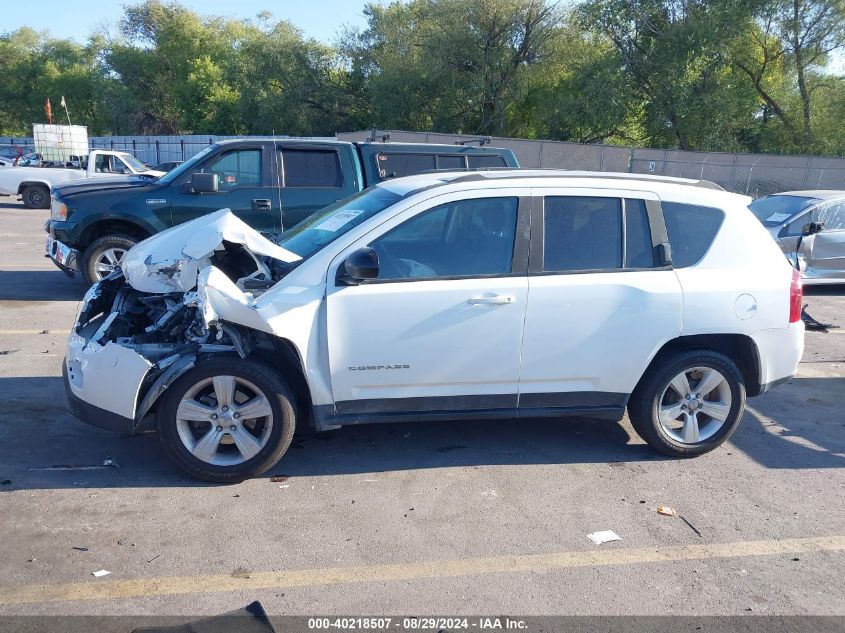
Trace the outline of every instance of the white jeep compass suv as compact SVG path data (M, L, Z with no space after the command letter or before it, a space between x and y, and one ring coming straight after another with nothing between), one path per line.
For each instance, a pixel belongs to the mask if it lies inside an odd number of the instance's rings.
M386 181L317 213L273 243L225 209L165 231L133 247L119 269L87 292L69 340L64 375L72 412L92 424L131 434L154 423L167 454L185 471L208 480L232 483L268 470L285 454L297 425L323 430L375 421L549 418L576 416L622 419L626 408L635 431L656 450L675 457L700 455L724 443L737 428L747 400L794 376L803 348L800 278L747 207L749 200L705 182L624 174L515 170L509 171L434 173Z

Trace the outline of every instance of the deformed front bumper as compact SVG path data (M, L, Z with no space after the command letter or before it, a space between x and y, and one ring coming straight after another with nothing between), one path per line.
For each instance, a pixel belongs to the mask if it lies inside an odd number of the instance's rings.
M63 364L63 376L68 399L69 410L77 417L91 425L112 430L121 433L135 433L139 421L136 417L139 393L146 377L153 365L145 358L132 350L110 342L104 345L100 345L73 331L68 340L66 357Z
M134 420L98 407L89 403L78 397L71 387L69 380L66 361L63 365L63 378L67 399L67 410L79 419L94 426L112 431L119 434L131 434L135 432L136 425Z

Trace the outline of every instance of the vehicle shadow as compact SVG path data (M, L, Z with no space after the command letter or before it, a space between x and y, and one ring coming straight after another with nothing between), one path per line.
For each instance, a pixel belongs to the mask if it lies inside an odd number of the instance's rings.
M626 462L664 459L638 440L632 444L628 432L619 423L583 418L563 420L517 420L513 421L416 423L352 426L328 433L297 435L285 457L269 475L319 476L478 465L546 464ZM198 486L213 485L193 480L176 469L164 456L153 433L126 438L84 424L65 410L65 394L59 377L0 378L0 400L7 404L0 411L0 481L11 480L10 484L0 486L0 490L24 489ZM113 460L119 467L102 467L105 459Z
M323 476L486 465L530 465L657 461L666 460L628 432L626 424L583 418L561 420L532 420L390 424L346 427L330 433L297 435L285 457L268 475ZM186 477L166 460L153 433L126 438L86 425L66 412L62 381L55 377L0 378L0 400L8 404L0 410L0 482L0 490L26 489L214 486ZM845 389L845 378L802 378L751 401L749 410L731 443L765 468L790 469L845 467L845 423L830 400ZM119 467L103 466L104 460L113 460Z
M733 444L763 466L776 469L840 468L845 466L845 420L841 413L841 401L845 388L845 377L799 377L765 394L749 400L743 422L732 439Z
M0 301L23 301L27 300L46 301L65 301L80 300L84 294L87 288L80 278L71 279L64 273L57 269L55 270L28 270L6 271L0 270Z

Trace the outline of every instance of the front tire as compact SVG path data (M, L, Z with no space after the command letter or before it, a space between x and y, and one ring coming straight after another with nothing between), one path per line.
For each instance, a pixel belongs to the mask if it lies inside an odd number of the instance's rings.
M41 185L32 185L24 188L21 193L23 203L27 208L36 209L43 209L50 208L50 193L48 187Z
M288 448L294 435L296 403L289 386L271 369L255 361L228 356L200 360L194 368L181 377L165 392L157 413L157 425L159 438L167 455L185 472L200 479L220 483L236 483L264 473L277 463Z
M721 445L733 434L740 422L745 406L746 393L743 378L735 363L724 355L709 350L693 350L659 356L651 365L633 393L628 406L628 413L633 427L643 440L660 453L675 457L692 457L711 451Z
M128 250L137 243L137 240L130 236L122 234L115 234L101 237L91 242L82 254L81 271L86 282L91 285L108 275L122 260Z

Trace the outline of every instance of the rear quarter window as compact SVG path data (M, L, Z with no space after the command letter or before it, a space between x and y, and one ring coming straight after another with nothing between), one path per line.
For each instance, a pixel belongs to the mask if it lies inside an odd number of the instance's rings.
M673 267L678 268L689 267L698 264L710 247L724 219L724 212L717 208L673 202L663 202L662 206L670 245L672 253Z

